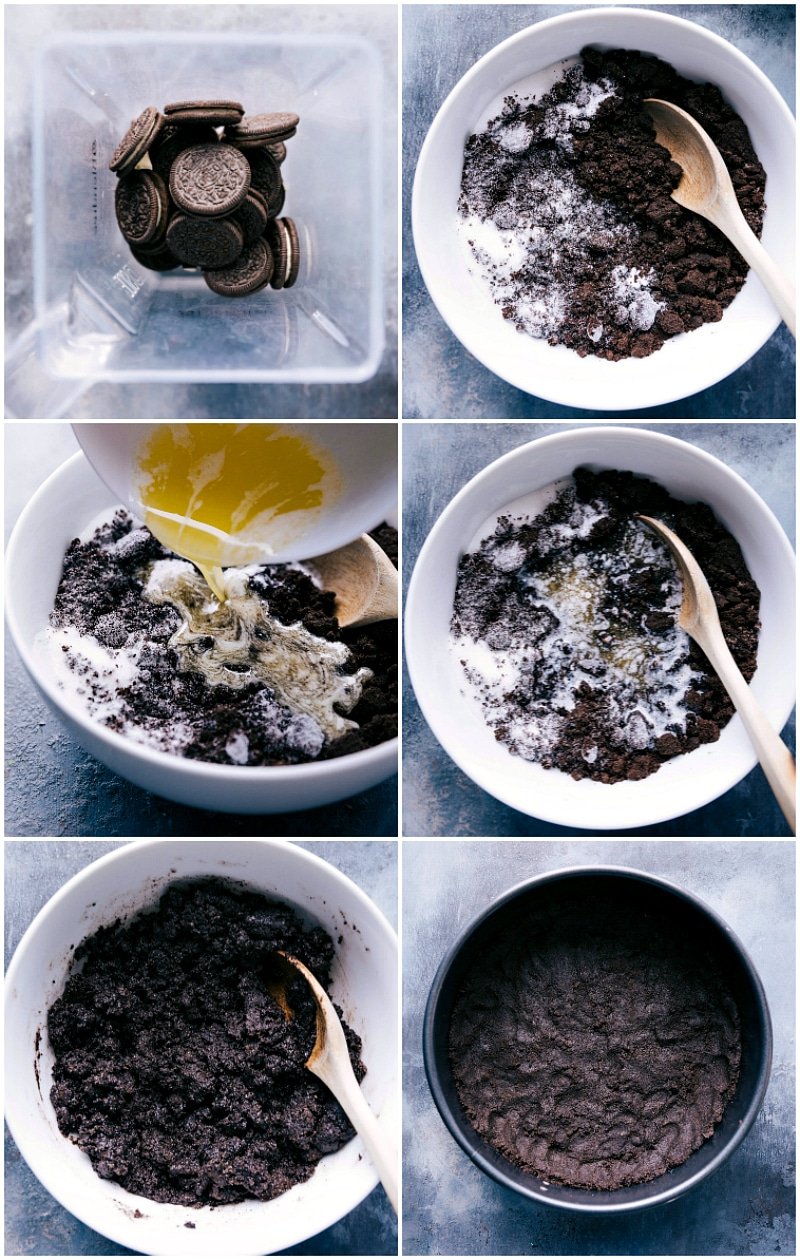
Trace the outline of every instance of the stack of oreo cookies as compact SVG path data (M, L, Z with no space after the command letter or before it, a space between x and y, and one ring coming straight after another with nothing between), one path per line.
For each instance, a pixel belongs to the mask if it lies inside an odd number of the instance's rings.
M227 297L247 296L266 287L289 288L296 282L300 263L298 233L292 219L279 217L286 197L281 168L287 153L286 142L294 136L300 119L296 114L285 112L245 116L243 107L236 101L201 100L175 102L164 107L163 114L150 105L132 122L108 165L119 176L114 203L118 225L138 263L154 271L169 271L181 266L202 271L210 290Z

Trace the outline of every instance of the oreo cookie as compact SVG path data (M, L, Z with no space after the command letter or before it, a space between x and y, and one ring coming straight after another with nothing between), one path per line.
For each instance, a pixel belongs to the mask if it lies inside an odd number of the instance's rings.
M246 249L232 266L222 269L208 270L204 272L205 281L211 290L220 295L233 298L246 296L256 292L269 284L273 271L273 257L267 242L262 238Z
M270 218L277 218L282 212L285 202L286 196L285 187L282 182L276 199L270 207L268 212Z
M117 146L109 163L109 169L121 176L132 170L145 154L155 138L163 122L163 117L155 107L148 106L130 125L122 139Z
M131 251L135 260L141 265L148 269L159 272L174 270L181 265L166 246L161 246L153 251L141 250L132 246Z
M266 147L270 153L275 159L279 166L286 160L287 153L287 148L285 142L277 141L279 142L267 144Z
M243 232L245 246L251 245L264 234L268 220L267 206L261 194L255 190L251 189L236 212L235 217Z
M133 246L141 247L163 238L166 229L168 206L167 190L163 180L151 170L135 170L119 179L115 192L115 211L118 225L125 239Z
M270 283L272 288L276 290L293 287L299 274L300 258L299 236L293 220L288 217L269 221L266 238L274 258L274 266Z
M244 108L239 102L227 100L198 100L196 101L183 101L170 103L164 107L164 113L170 122L204 123L216 126L235 126L244 116Z
M226 141L239 147L256 147L269 143L284 142L295 134L300 120L298 114L287 112L253 115L244 118L241 122L226 128Z
M171 252L180 262L189 267L216 268L230 266L241 254L245 245L244 233L240 225L232 219L201 219L178 213L171 218L166 235L166 242Z
M274 157L265 146L251 149L246 149L242 151L250 167L251 175L251 186L261 193L265 200L270 211L279 199L283 183L280 166Z
M171 196L178 207L191 215L206 217L222 217L232 213L244 200L251 184L251 170L248 161L238 150L227 144L219 143L194 146L180 153L172 165L169 184Z
M149 150L149 156L153 170L168 184L172 166L175 160L185 149L201 144L218 143L218 135L210 124L180 124L165 122Z
M293 286L299 271L299 239L293 220L280 218L286 195L281 169L287 155L286 142L295 132L300 118L290 111L245 117L242 104L233 100L199 99L175 101L165 106L163 114L151 105L132 123L111 158L110 167L120 176L114 197L118 224L137 262L153 271L169 271L181 266L201 269L210 289L223 296L236 297L254 293L271 283L277 289Z

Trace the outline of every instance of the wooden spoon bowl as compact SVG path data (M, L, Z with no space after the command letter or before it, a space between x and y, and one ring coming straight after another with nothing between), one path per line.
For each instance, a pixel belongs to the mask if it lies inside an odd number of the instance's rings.
M730 176L718 148L697 121L684 110L666 101L650 98L643 103L655 126L657 143L665 147L684 173L671 198L681 206L704 217L711 222L727 237L760 279L792 334L796 336L796 315L794 291L789 279L782 273L749 226L740 208Z
M396 1158L378 1121L367 1103L354 1074L342 1024L330 998L311 972L297 959L280 951L271 954L267 983L270 992L287 1019L294 1018L287 994L287 986L299 971L308 985L316 1002L316 1039L305 1066L325 1084L340 1104L367 1148L392 1206L397 1212L399 1199Z
M683 597L678 623L702 650L718 676L740 716L769 783L793 833L796 829L796 769L792 756L768 721L734 660L723 634L714 597L706 578L693 555L673 531L656 519L643 515L638 517L667 543L678 565L683 582Z
M369 535L363 534L353 542L336 550L309 560L308 564L316 570L325 588L336 593L336 615L341 627L365 625L384 620L396 619L398 615L398 572L388 557Z

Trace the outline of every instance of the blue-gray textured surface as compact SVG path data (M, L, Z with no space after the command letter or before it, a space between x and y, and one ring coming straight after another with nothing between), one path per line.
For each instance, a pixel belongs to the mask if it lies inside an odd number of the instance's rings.
M5 1145L5 1255L138 1255L112 1242L88 1228L53 1199L31 1173L6 1130ZM5 957L8 962L21 936L37 912L64 883L91 862L119 846L111 841L13 841L5 843ZM397 1253L397 1229L394 1214L380 1186L340 1222L313 1238L281 1254L326 1255L392 1255ZM362 843L333 841L302 844L346 874L373 899L394 927L397 921L397 842Z
M538 22L585 5L494 5L405 5L403 13L403 416L410 418L460 418L561 419L609 414L559 406L515 389L476 361L452 334L431 301L417 265L410 225L410 198L420 148L438 110L452 88L482 55L512 34ZM689 418L790 418L795 416L795 346L790 333L782 326L750 361L724 381L692 397L649 410L627 412L629 416ZM725 38L759 66L790 105L794 105L795 69L795 8L788 5L658 5L659 9L698 23Z
M523 842L405 841L403 847L404 1034L404 1254L601 1255L794 1255L794 1240L794 1047L795 1025L794 847L777 842L574 841ZM440 960L469 922L494 898L524 879L549 870L592 863L629 866L657 874L683 886L717 911L744 943L764 983L773 1021L774 1060L765 1102L752 1130L727 1163L696 1189L674 1203L619 1219L582 1218L530 1203L483 1174L452 1139L436 1111L426 1083L421 1054L422 1019L428 992Z
M412 836L451 835L568 835L566 829L525 816L495 800L469 780L441 748L421 714L406 672L403 695L403 832ZM576 425L474 423L470 424L406 424L403 433L404 540L403 559L405 590L421 547L437 518L458 490L480 470L507 451L526 442ZM771 508L791 540L795 539L795 426L790 424L682 425L636 426L657 430L692 443L718 457L740 474ZM703 808L676 820L638 830L644 835L784 836L790 833L759 766L732 790ZM784 730L784 739L794 745L794 720Z
M32 684L9 638L5 650L5 834L25 836L196 836L200 835L355 836L389 836L397 834L397 776L359 795L323 808L282 815L233 815L197 810L155 796L114 774L77 744ZM6 539L29 498L48 475L79 448L69 425L28 423L5 425L5 521Z
M6 169L6 336L8 345L33 319L31 227L32 222L30 107L33 57L44 36L63 31L141 29L179 30L361 33L379 49L385 76L384 111L382 132L385 157L383 171L384 263L386 348L377 375L362 384L269 385L179 384L146 383L135 386L101 382L82 395L63 413L71 419L144 418L392 418L397 416L397 16L393 5L252 5L227 3L220 5L159 4L156 11L148 4L79 5L41 4L8 6L5 16L6 45L5 116ZM358 189L343 189L343 196L358 196Z

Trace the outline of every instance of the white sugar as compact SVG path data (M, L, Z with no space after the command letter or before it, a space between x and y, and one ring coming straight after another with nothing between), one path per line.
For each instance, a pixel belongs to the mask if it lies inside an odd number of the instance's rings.
M513 571L520 568L525 558L525 551L521 544L515 540L493 549L491 553L491 561L495 568L503 572Z
M83 634L75 628L56 628L47 626L36 638L36 651L44 657L59 689L73 706L88 712L99 721L105 723L118 717L122 707L120 691L134 683L138 672L138 660L142 646L141 640L121 648L111 648L101 644L92 634Z
M501 147L510 152L516 153L521 152L529 148L534 138L534 133L528 125L521 121L501 129L498 139Z
M656 278L653 270L643 274L638 268L619 265L612 270L611 275L614 296L618 303L616 310L617 321L622 325L628 324L640 331L646 331L651 328L659 311L665 306L664 302L656 300L652 294L651 287Z
M554 141L561 146L571 150L575 133L585 132L588 128L590 119L594 117L603 102L616 95L615 85L606 78L593 83L584 78L579 66L572 71L572 76L577 79L577 90L573 100L551 106L546 112L543 130L544 137Z
M236 731L229 738L225 746L225 753L234 764L239 765L246 765L249 753L249 741L246 735L243 731Z

